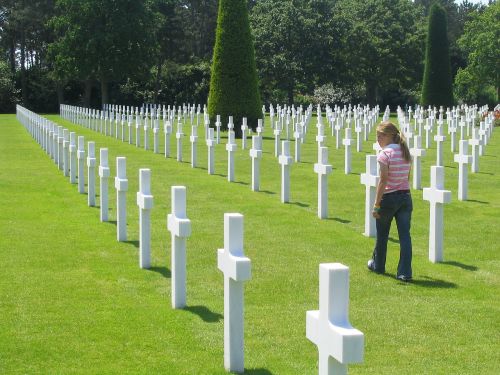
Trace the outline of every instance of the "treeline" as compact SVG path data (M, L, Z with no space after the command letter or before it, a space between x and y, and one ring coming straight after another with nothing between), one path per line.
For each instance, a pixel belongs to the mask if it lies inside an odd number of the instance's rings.
M474 4L466 0L458 4L450 0L249 0L248 5L254 42L261 97L265 103L339 103L355 102L384 105L413 104L420 101L428 11L433 2L438 2L447 10L448 36L455 100L492 104L499 100L500 50L497 45L500 32L500 7L497 0L487 6ZM60 102L99 108L102 103L134 104L145 103L181 104L186 103L207 103L217 15L217 0L3 0L0 4L0 112L12 112L17 102L37 112L55 112Z

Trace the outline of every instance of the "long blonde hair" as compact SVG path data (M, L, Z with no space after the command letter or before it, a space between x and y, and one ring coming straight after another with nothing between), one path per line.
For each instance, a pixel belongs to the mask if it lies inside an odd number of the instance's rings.
M377 127L377 132L393 136L392 137L393 141L392 143L399 144L404 158L407 162L411 162L411 155L404 134L400 132L396 125L389 121L382 121Z

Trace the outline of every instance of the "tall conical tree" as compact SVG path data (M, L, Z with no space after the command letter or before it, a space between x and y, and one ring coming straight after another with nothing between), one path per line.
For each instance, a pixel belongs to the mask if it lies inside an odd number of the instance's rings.
M208 111L213 125L216 115L221 115L222 127L227 129L228 117L233 116L236 136L240 138L242 118L247 117L249 127L256 128L257 120L261 115L261 105L258 87L253 38L251 34L246 0L219 0L219 4L215 44L211 72L211 78L208 102Z
M447 19L445 9L435 2L430 9L427 40L426 43L426 52L421 104L425 106L431 105L434 106L452 106L454 101L453 99L452 82L449 52L449 45L447 35Z

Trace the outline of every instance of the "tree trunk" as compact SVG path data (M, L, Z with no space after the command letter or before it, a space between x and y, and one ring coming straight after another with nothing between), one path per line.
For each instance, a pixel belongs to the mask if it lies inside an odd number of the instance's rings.
M90 106L91 95L92 87L92 83L90 79L89 78L85 80L84 95L84 101L83 105L85 108L89 108Z
M160 89L160 81L162 70L163 63L163 59L161 58L160 57L158 63L157 68L157 72L155 82L155 89L153 95L153 103L157 103L158 96Z
M56 84L56 88L58 100L59 105L64 104L64 86L61 82L57 82Z
M27 88L26 69L25 65L26 61L25 50L25 33L23 25L21 25L21 31L20 50L20 54L21 76L21 84L22 102L24 106L28 106L27 99Z
M370 106L374 106L377 102L378 90L376 83L372 82L367 82L366 85L366 97L367 101Z
M14 76L16 71L15 56L15 51L16 49L14 37L12 37L11 42L11 44L9 50L9 59L11 71Z
M109 104L109 91L108 82L106 78L102 78L101 76L101 92L102 108L104 108L104 104Z

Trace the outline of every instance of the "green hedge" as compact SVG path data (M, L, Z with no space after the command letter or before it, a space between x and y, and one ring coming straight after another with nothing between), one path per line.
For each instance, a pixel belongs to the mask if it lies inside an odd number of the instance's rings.
M454 102L453 95L452 82L449 52L449 45L447 35L447 19L445 9L438 4L434 3L430 10L428 32L426 44L426 54L421 103L424 106L452 106Z
M216 115L221 115L222 127L227 129L228 117L233 115L236 135L239 138L241 131L240 127L243 117L247 117L249 126L253 128L257 127L257 121L261 116L261 102L258 87L253 38L250 29L246 0L220 0L219 5L215 44L213 58L208 104L208 109L212 125L215 121Z

